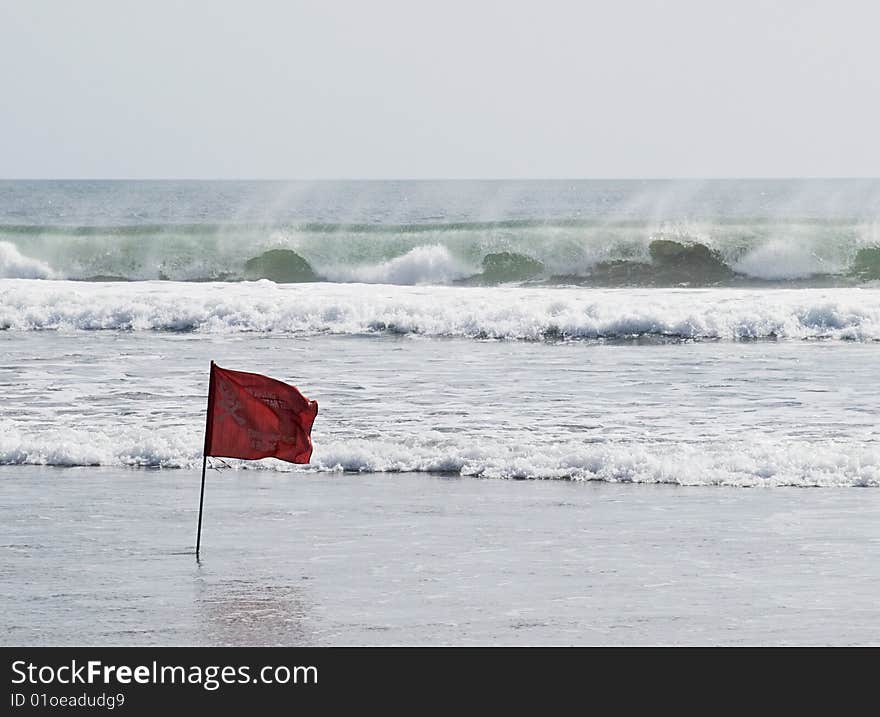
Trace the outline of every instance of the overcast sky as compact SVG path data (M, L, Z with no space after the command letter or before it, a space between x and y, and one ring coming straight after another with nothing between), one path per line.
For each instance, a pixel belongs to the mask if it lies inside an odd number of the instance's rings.
M188 3L159 0L0 0L0 177L143 178L431 178L879 176L880 167L880 5L866 0L739 0L467 1L215 0Z

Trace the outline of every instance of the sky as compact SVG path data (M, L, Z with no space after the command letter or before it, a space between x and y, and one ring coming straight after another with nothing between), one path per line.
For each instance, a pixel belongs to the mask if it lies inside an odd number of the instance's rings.
M313 1L223 0L172 2L165 0L0 0L0 178L253 178L278 179L730 177L880 176L880 5L866 0L741 0L726 2L679 0L555 0Z

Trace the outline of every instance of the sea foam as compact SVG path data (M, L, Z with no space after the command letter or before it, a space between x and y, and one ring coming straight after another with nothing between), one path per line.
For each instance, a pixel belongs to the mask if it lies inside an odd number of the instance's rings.
M359 266L328 266L323 271L324 276L331 281L379 284L414 285L425 284L447 284L459 279L474 275L478 270L452 255L448 249L440 245L429 245L414 248L403 255L378 263Z
M295 465L271 459L262 461L212 460L213 466L224 469L294 472L332 472L437 473L496 479L540 479L634 483L760 487L791 486L816 487L880 487L880 450L875 446L855 443L813 442L770 443L757 436L746 442L733 444L651 443L610 442L605 444L588 444L572 441L526 445L520 440L499 439L477 445L464 433L440 445L411 437L405 440L324 439L317 434L311 465ZM199 427L192 425L184 432L128 426L92 431L64 428L28 434L7 425L0 436L0 465L103 466L136 468L197 469L201 462Z
M13 243L0 241L0 278L45 279L55 278L56 274L46 263L23 255Z
M0 328L19 331L40 330L84 331L99 330L234 333L331 334L354 335L391 333L435 337L540 341L657 338L663 340L692 340L819 339L869 341L880 340L880 289L739 290L615 289L417 287L321 283L279 286L269 281L204 284L164 282L100 283L53 281L0 280Z

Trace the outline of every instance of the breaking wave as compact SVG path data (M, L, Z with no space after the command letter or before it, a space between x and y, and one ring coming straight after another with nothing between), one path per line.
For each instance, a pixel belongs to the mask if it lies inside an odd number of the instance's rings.
M146 225L110 227L0 226L0 275L11 278L62 278L80 280L113 280L234 281L265 278L281 282L326 281L415 285L464 283L482 285L524 282L602 286L707 286L763 284L845 286L880 280L880 228L872 221L738 219L650 224L643 221L517 221L388 225L379 224L223 225Z
M0 328L15 331L49 330L72 331L114 330L311 335L320 334L361 335L389 333L433 337L543 341L586 340L754 340L816 339L880 341L880 289L863 288L782 290L758 289L659 289L491 288L376 286L322 283L281 285L269 281L201 284L162 282L114 283L4 280L0 282Z
M0 278L45 279L54 278L55 272L43 262L23 256L15 246L9 242L0 241Z
M456 441L438 447L423 441L322 440L317 436L311 466L296 466L271 459L257 462L218 460L215 465L241 470L265 470L291 472L437 473L495 479L545 479L606 482L757 487L795 486L812 487L880 487L880 449L872 445L804 442L779 445L762 442L759 437L731 445L624 443L588 444L575 442L524 446L523 442L494 441L477 445L464 434ZM179 430L121 428L114 431L57 429L27 436L11 428L0 435L0 465L101 466L197 470L201 462L200 432L194 428L182 437Z
M391 443L378 445L365 441L347 441L316 449L314 470L373 472L438 472L485 478L518 479L550 479L691 485L770 486L880 486L880 450L860 445L847 446L806 444L781 446L761 443L757 438L745 447L699 446L680 444L564 444L520 446L462 447L428 449Z
M328 280L336 282L358 282L376 284L416 285L423 284L448 284L475 274L476 270L463 261L455 257L444 246L434 245L417 247L403 255L379 263L348 267L338 266L325 270L325 275Z
M172 430L155 427L143 430L120 428L114 430L100 429L51 428L37 433L25 433L14 425L5 424L0 432L0 465L42 465L66 467L87 466L104 466L158 468L189 468L201 461L196 430L182 436L179 429Z

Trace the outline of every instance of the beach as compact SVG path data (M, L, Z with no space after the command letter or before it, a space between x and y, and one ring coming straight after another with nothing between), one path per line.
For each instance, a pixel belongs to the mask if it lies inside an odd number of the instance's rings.
M863 644L880 642L876 597L880 499L880 397L876 389L880 326L880 243L875 232L877 181L735 181L697 183L660 181L283 183L141 182L0 182L0 531L4 643L12 645L420 645ZM208 458L201 565L194 556L210 361L226 369L258 373L294 385L318 406L310 464Z
M199 486L198 471L137 471L95 468L0 468L0 537L5 555L1 606L5 619L4 644L59 645L395 645L877 644L880 640L875 555L880 543L880 498L876 491L845 489L754 489L628 485L550 481L505 481L418 475L288 475L271 472L215 471L208 472L201 565L193 557Z

